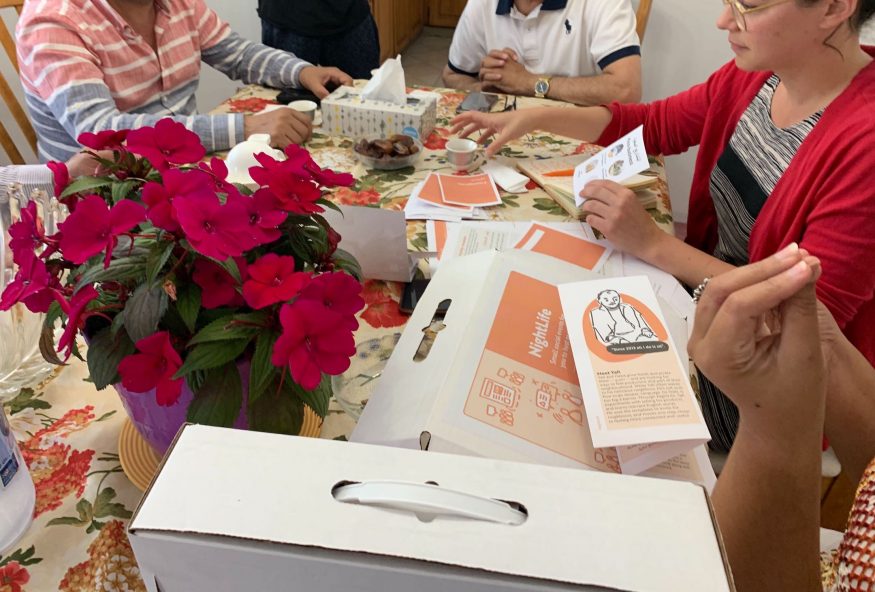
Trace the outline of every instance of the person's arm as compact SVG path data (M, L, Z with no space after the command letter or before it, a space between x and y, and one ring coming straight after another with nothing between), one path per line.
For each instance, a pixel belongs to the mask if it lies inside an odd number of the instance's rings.
M70 137L76 138L83 132L97 132L110 129L127 129L152 125L166 116L140 113L124 113L119 110L104 77L100 64L72 22L57 14L44 14L32 19L17 39L21 79L26 93L43 100ZM244 119L242 114L172 116L198 135L208 151L224 150L243 139ZM69 156L80 150L79 144L69 146L67 137L51 137L49 128L41 127L38 119L33 122L41 141L62 147Z
M548 98L586 106L606 104L615 101L622 103L636 103L640 101L642 95L641 78L641 57L636 55L624 58L609 65L599 75L583 77L553 77L550 82Z
M481 84L477 76L464 73L459 73L455 71L447 64L442 71L442 79L443 83L446 87L451 88L468 91L481 91Z
M695 324L689 343L689 352L701 371L736 403L741 417L738 435L712 495L714 507L738 590L746 592L820 592L819 560L820 449L824 416L826 378L818 330L817 305L813 285L819 273L819 262L792 245L777 255L720 276L709 283L698 304ZM780 315L781 332L763 340L760 335L761 318L768 314Z
M875 454L875 369L869 362L840 331L834 319L824 305L819 307L820 328L828 377L825 432L850 482L857 483Z

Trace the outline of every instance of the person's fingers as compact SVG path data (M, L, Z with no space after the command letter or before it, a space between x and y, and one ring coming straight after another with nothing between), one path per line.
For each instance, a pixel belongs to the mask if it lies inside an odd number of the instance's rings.
M485 145L495 134L497 130L493 127L490 127L483 130L477 140L480 145ZM487 149L487 156L491 156L490 155Z
M329 92L321 81L315 81L309 89L317 98L322 99L328 96Z
M504 49L502 50L491 50L487 55L488 58L503 60L505 61L510 59L514 59L515 53L511 50Z
M471 125L479 127L484 127L484 115L480 113L468 111L455 116L451 121L450 135L455 134L460 130Z
M510 48L504 48L503 53L507 55L509 59L516 61L520 61L518 55L514 49Z
M724 362L729 365L749 362L745 359L734 359L730 356L742 356L753 353L748 348L755 345L757 332L763 316L795 295L810 282L813 275L812 269L803 261L798 261L795 265L763 280L733 292L725 299L711 321L704 338L708 340L710 353L728 357ZM811 309L816 333L816 304ZM697 324L699 315L697 310ZM705 296L711 286L705 292Z
M502 79L502 75L500 72L493 70L487 70L483 72L481 80L488 82L500 82Z
M460 131L458 135L462 138L466 138L479 129L481 129L481 125L475 123L467 126Z
M306 139L309 137L312 131L312 122L303 114L293 110L290 111L291 118L289 122L290 127L294 130L294 135Z
M781 358L785 363L794 365L801 368L811 364L822 363L822 355L820 339L817 301L815 290L814 269L804 260L798 265L807 267L807 275L800 267L799 276L807 278L806 284L785 302L781 309L781 325L782 339L793 346L781 350Z
M590 214L585 217L584 221L594 229L604 235L606 228L606 219L594 214Z
M486 157L494 157L500 149L508 142L516 138L516 136L511 133L506 126L502 131L498 133L490 144L486 147L485 151ZM497 131L493 129L489 129L487 137L491 136ZM482 135L480 141L484 143L485 139Z
M341 85L352 85L354 81L352 77L346 73L334 67L332 75L332 79L337 83Z
M587 214L594 214L602 218L607 218L611 210L611 206L597 199L587 199L581 207L581 211Z
M801 259L797 243L792 243L779 252L763 260L714 277L709 282L696 307L696 319L690 341L702 339L709 329L714 317L726 299L732 294L743 288L766 280L791 267Z
M498 69L504 66L507 60L503 58L488 56L481 61L481 75L484 70L494 69Z

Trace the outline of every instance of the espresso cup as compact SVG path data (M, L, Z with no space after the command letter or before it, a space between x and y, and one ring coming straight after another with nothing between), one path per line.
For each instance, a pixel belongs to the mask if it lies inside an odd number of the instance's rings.
M304 114L312 122L315 118L316 111L318 106L315 102L307 100L297 100L288 104L288 107L299 112Z
M448 141L446 145L446 155L448 163L457 171L467 171L474 167L477 162L481 159L481 153L479 144L471 139L463 138L456 138Z

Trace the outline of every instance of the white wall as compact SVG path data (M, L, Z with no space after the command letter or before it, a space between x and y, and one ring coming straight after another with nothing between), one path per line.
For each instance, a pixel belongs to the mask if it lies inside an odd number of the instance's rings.
M728 44L726 33L717 29L715 23L724 6L715 0L653 0L653 5L642 48L643 59L643 97L646 102L670 96L703 81L733 56ZM684 154L666 158L666 166L675 221L685 222L687 218L689 193L695 158L698 150L695 148Z

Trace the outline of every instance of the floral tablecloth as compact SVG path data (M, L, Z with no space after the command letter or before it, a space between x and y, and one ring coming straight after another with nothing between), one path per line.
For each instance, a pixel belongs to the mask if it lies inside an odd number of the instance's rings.
M4 405L35 482L37 497L34 524L16 546L0 558L0 592L87 591L145 591L125 532L126 524L142 495L122 473L118 452L118 439L125 417L119 399L111 388L98 393L88 381L84 363L75 359L45 386L25 390ZM425 141L426 152L414 168L388 172L366 170L353 158L351 138L331 137L316 131L308 147L321 165L354 173L356 186L337 190L333 199L343 204L402 209L413 186L431 171L448 169L443 150L449 134L449 122L465 94L443 89L432 89L440 94L436 129ZM407 318L397 310L402 288L400 284L366 280L364 288L365 309L361 312L357 343L384 344L402 330ZM566 213L544 192L531 182L527 193L517 195L502 193L503 205L489 209L492 220L568 221ZM557 156L593 150L590 144L546 134L530 134L504 148L503 155L519 158ZM219 107L216 112L257 112L274 102L275 91L249 85ZM322 437L342 439L349 435L355 422L333 401L323 427ZM673 231L669 198L661 163L655 162L661 178L654 188L658 195L658 207L650 212L667 232ZM408 224L408 237L411 249L427 251L425 226L421 221ZM546 99L517 98L517 108L558 103ZM497 109L506 104L500 99Z

